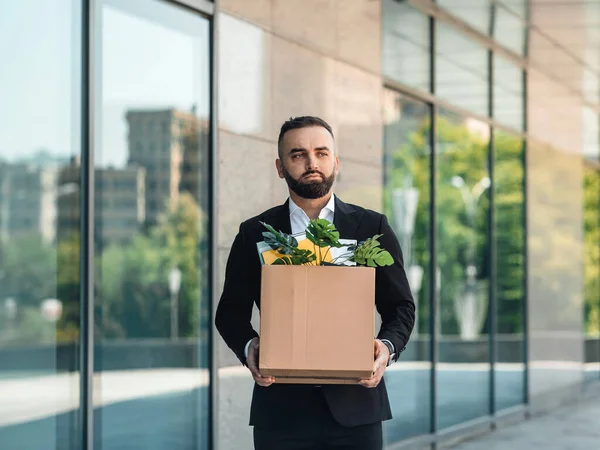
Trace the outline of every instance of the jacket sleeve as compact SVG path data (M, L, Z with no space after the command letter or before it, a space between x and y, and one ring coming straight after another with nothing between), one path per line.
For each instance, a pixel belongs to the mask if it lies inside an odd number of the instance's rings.
M228 346L236 355L242 364L246 365L245 348L247 342L258 335L251 325L251 321L255 289L251 281L249 272L254 262L250 260L250 253L251 249L244 235L244 229L242 224L232 246L227 262L223 292L216 310L215 323L217 329Z
M415 321L415 305L404 267L402 251L398 241L385 215L382 215L378 234L383 234L379 240L382 248L388 251L394 259L394 265L376 268L376 296L375 300L377 310L381 316L382 323L377 338L386 339L392 342L395 348L395 360L397 360L400 354L405 348L409 340Z

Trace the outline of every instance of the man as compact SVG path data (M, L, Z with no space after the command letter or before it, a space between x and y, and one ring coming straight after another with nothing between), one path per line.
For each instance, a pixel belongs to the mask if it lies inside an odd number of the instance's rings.
M333 449L378 450L382 449L382 421L392 418L383 376L387 366L396 360L408 341L414 322L415 308L404 269L400 246L385 216L360 207L344 203L331 192L338 171L339 161L331 128L325 121L315 117L298 117L285 122L279 134L276 167L280 178L285 179L289 188L289 198L284 205L276 207L242 223L233 244L227 265L224 290L216 312L216 326L227 344L250 371L255 381L249 424L254 427L254 444L256 450ZM258 369L259 336L250 323L254 302L260 308L261 266L255 243L263 240L264 222L285 233L304 232L310 219L324 218L334 223L342 239L355 239L359 242L380 233L380 244L394 256L394 265L376 269L376 307L382 318L382 324L374 344L374 376L358 385L311 385L277 384L272 377L262 376Z

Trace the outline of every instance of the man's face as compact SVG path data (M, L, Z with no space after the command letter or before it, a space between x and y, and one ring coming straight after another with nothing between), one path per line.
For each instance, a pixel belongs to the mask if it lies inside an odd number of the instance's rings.
M331 189L337 174L339 161L335 153L333 136L324 128L319 126L309 127L291 130L285 133L281 145L281 155L276 164L280 178L285 179L290 189L302 198L315 199L323 197L329 193Z

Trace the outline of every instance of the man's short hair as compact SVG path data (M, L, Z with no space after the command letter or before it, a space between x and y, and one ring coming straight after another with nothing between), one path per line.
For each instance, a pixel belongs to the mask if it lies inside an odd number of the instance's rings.
M299 117L291 118L282 125L278 139L278 154L280 159L282 157L282 153L281 146L285 133L291 130L310 127L317 126L325 128L331 135L334 140L335 140L331 126L321 118L312 116L301 116Z

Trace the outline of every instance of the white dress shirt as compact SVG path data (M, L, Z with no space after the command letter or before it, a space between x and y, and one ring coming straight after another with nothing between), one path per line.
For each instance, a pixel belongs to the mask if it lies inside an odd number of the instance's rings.
M291 233L296 234L305 232L308 226L310 219L302 208L295 204L291 198L289 198L289 211L291 227ZM320 212L318 217L321 219L325 219L332 223L334 222L335 206L335 195L332 194L331 198L325 206ZM251 340L245 345L245 356L248 357L249 346L251 342ZM394 348L392 343L388 340L382 340L382 342L387 342Z
M296 234L305 232L308 226L310 219L304 211L304 210L295 204L291 198L289 200L289 210L292 234ZM320 212L318 217L321 219L325 219L332 223L334 222L335 204L335 196L332 194L331 198L325 206Z

